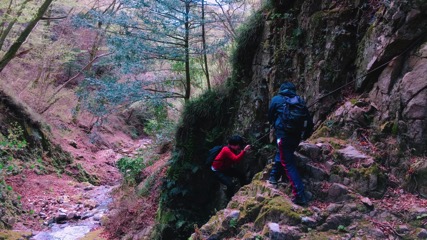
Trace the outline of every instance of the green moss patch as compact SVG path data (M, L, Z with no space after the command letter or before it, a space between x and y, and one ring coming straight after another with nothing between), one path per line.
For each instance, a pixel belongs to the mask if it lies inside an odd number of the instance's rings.
M105 240L108 239L102 236L103 232L103 230L101 229L97 229L97 230L90 232L83 237L79 239L82 240Z
M0 230L0 239L14 240L29 239L32 235L32 233L31 232L21 231L23 232L19 231L5 230Z
M261 209L262 205L262 204L254 199L248 199L240 206L239 211L240 209L240 214L239 225L241 225L245 223L252 222L258 215Z
M267 222L271 222L280 223L278 222L288 225L295 225L301 222L301 214L294 210L292 205L289 200L286 199L282 196L278 196L268 200L268 201L263 203L263 207L262 207L258 216L254 222L254 226L258 231L262 230L262 229Z

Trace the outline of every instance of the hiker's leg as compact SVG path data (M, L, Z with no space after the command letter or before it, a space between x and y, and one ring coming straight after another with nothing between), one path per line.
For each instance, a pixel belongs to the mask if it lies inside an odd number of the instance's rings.
M243 186L249 183L249 182L243 172L236 168L231 168L227 174L227 175L238 178L240 185Z
M235 187L230 176L227 176L224 172L216 171L215 170L215 175L219 181L227 187L226 194L228 198L231 198L233 196L235 191Z
M270 173L270 177L269 179L270 183L277 183L277 182L280 178L280 177L284 175L284 169L281 163L280 153L279 148L278 148L276 152L273 164L272 169Z
M302 182L301 178L297 170L295 161L294 152L297 147L299 142L293 139L282 139L278 142L278 146L280 154L281 163L290 182L292 187L292 192L295 197L304 195L304 186Z

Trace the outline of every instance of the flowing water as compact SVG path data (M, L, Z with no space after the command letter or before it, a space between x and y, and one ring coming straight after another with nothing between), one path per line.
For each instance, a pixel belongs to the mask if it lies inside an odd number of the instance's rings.
M60 224L58 223L51 223L48 229L44 231L38 233L34 236L29 239L34 240L75 240L83 237L92 230L98 228L100 225L101 218L108 212L108 206L112 200L110 193L114 187L108 186L98 186L100 187L95 187L89 193L92 199L97 203L96 207L89 211L85 212L80 220L74 220L66 221Z

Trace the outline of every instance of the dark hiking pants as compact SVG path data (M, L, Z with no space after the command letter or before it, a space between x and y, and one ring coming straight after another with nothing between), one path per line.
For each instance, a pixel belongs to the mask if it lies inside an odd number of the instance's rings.
M224 171L214 171L214 173L218 180L227 187L226 194L228 198L231 198L237 190L237 186L233 183L233 177L238 178L241 186L247 184L246 178L245 177L241 172L234 168L231 168Z
M275 158L275 162L280 162L291 184L294 197L304 196L304 186L300 176L296 167L294 152L299 144L299 139L293 138L281 138L278 142L278 150L279 150L276 154Z

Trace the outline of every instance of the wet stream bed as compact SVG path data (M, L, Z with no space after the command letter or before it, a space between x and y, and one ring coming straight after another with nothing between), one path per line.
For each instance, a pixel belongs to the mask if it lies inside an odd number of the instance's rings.
M60 208L56 217L51 219L46 222L48 226L45 230L38 232L34 232L30 240L76 240L83 237L90 232L100 227L103 216L108 212L108 206L112 200L110 193L114 187L110 186L95 186L86 193L93 203L93 209L87 209L79 214L73 211L68 211Z

